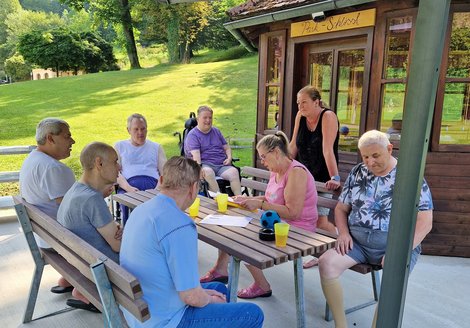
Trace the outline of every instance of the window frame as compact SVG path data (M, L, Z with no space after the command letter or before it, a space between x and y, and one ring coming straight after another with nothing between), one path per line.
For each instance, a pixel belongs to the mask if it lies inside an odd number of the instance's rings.
M466 145L460 144L440 144L440 139L442 118L444 107L444 102L446 82L462 82L470 83L470 77L464 78L457 78L453 77L447 78L448 58L450 47L453 17L454 13L465 12L470 13L470 4L456 4L451 5L444 44L443 54L440 67L440 71L437 90L431 137L431 151L442 152L470 152L470 144Z
M269 87L279 87L279 124L278 129L281 130L283 126L284 110L284 92L285 70L285 66L287 38L287 30L283 29L265 33L260 36L260 44L259 59L260 65L258 90L259 88L257 131L263 131L263 135L274 133L278 130L272 129L268 129L266 122L268 112L268 108L266 105L268 101L268 91ZM268 60L269 38L272 37L280 37L282 41L280 43L282 51L279 74L279 83L270 83L268 80Z

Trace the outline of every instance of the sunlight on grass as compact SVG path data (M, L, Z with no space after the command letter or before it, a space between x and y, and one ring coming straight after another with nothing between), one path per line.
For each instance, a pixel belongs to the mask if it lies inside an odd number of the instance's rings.
M173 132L183 132L184 122L192 111L196 111L198 106L206 104L214 108L214 125L220 128L226 137L237 138L253 138L255 134L257 85L257 56L249 56L237 60L185 65L173 65L163 64L150 68L139 70L110 72L26 82L0 86L0 146L35 144L34 137L36 124L45 117L61 117L70 123L73 137L76 141L70 158L63 161L74 170L76 177L80 175L79 153L86 144L95 140L113 144L118 140L127 139L126 120L129 115L135 112L143 114L148 119L148 138L162 144L168 156L178 155L178 138L173 136ZM25 156L0 156L0 171L18 171ZM234 157L241 157L240 165L251 165L252 151L245 149L234 149ZM0 195L9 193L4 190L12 190L10 184L0 184Z

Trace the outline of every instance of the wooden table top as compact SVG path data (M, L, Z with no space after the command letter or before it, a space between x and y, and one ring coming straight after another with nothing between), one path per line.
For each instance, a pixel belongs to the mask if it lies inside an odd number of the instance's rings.
M330 248L334 247L335 239L320 233L313 233L291 225L286 247L276 247L274 241L263 241L259 239L258 233L261 228L260 220L260 214L243 209L229 206L228 211L224 214L231 215L238 215L252 217L253 219L245 228L204 224L199 223L201 219L210 214L218 213L215 200L201 196L198 196L201 200L198 218L195 219L197 225L198 235L199 239L239 259L262 269L268 268L303 256L318 254ZM117 194L112 196L114 200L132 209L146 201L154 197L158 194L158 190L148 190L122 194Z

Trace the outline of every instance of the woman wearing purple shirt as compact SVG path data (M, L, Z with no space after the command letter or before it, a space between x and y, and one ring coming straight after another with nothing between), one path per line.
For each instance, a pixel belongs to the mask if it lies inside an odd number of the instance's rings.
M219 176L229 181L232 191L236 196L241 194L240 178L238 170L231 165L232 159L231 149L219 129L212 126L213 110L207 106L199 106L197 113L197 119L198 125L188 133L184 145L185 155L202 165L202 170L204 178L207 182L211 191L218 192L219 188L215 177Z

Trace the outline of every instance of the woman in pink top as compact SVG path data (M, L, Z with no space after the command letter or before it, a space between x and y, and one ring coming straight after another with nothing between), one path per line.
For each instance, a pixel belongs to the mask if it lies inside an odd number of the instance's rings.
M238 196L235 200L250 210L256 209L269 210L273 210L278 213L282 220L294 226L313 232L315 231L318 217L317 208L317 193L313 176L311 174L304 165L290 158L288 150L288 140L286 136L283 132L279 131L275 134L266 136L257 143L257 150L262 162L271 172L270 178L265 195L256 197L250 197ZM238 292L238 297L248 299L259 297L268 297L272 295L271 287L269 283L261 270L253 266L247 265L248 269L254 278L254 282L248 287Z
M288 150L288 139L283 132L278 131L273 135L269 135L260 140L256 147L262 162L272 173L264 196L252 197L237 196L234 200L250 210L259 209L276 211L283 220L294 226L310 231L315 232L318 217L317 210L317 193L313 176L302 164L290 158ZM272 295L271 287L261 270L255 267L246 265L254 279L254 283L238 292L238 297L248 299L259 297L268 297ZM229 259L228 254L220 252L216 265L202 278L200 282L217 281L222 281L227 278L227 267Z

